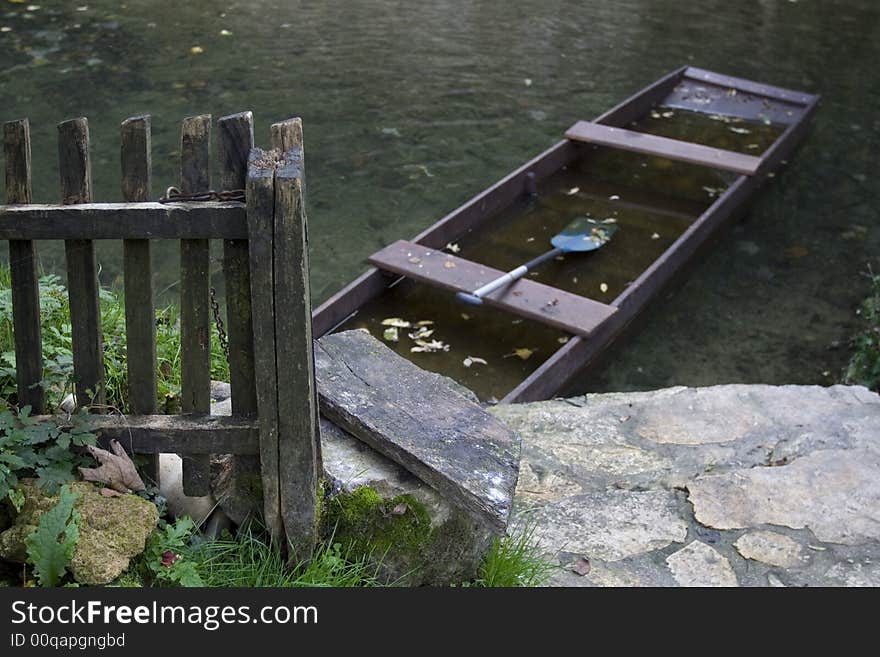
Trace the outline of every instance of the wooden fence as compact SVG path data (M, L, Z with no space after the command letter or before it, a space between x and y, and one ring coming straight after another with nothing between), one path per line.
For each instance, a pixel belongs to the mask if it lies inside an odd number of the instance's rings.
M6 205L0 207L0 239L9 240L18 397L37 414L45 412L39 294L35 240L65 240L76 400L99 411L105 403L103 353L94 239L123 240L124 285L130 415L95 415L94 424L104 438L118 438L131 452L152 455L149 475L158 481L157 454L168 451L183 455L184 491L191 496L208 493L210 453L259 456L263 487L265 520L274 537L285 537L296 554L308 554L314 544L318 477L321 466L311 324L301 121L295 118L271 126L271 151L254 148L253 117L248 111L217 120L218 190L244 190L246 201L151 202L151 117L131 117L121 124L122 203L93 203L87 118L76 118L57 125L62 204L31 205L31 148L28 119L4 123L3 133L6 170ZM151 240L180 240L181 416L158 415L155 299L151 263ZM232 416L210 416L210 315L209 244L210 239L222 239L232 403ZM210 170L212 120L210 114L184 119L181 130L179 192L186 197L212 189Z

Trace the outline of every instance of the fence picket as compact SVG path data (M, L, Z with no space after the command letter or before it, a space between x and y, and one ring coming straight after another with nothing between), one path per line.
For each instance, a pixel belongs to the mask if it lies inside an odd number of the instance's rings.
M279 482L281 511L286 535L294 560L308 559L317 540L317 490L321 467L317 393L315 385L309 274L308 241L303 193L302 148L294 147L284 153L276 171L273 250L276 359L277 363Z
M105 401L102 334L101 329L97 269L93 241L84 239L65 241L76 397L78 406L88 405L103 406ZM59 169L61 180L62 203L66 205L91 202L92 198L92 185L88 122L86 118L79 117L58 124Z
M36 262L36 248L34 242L29 240L10 240L9 245L10 273L11 279L18 401L21 406L30 405L35 414L44 413L44 389L38 384L42 379L42 339L39 306L39 289ZM27 119L4 123L4 133L6 204L26 204L32 202L31 171L31 149L29 123Z
M123 245L124 290L125 306L129 405L131 414L150 415L157 413L157 369L155 303L150 240L125 239ZM127 202L148 202L151 192L151 118L147 115L127 119L121 123L121 183L123 199ZM141 470L147 478L158 484L158 455L149 455Z
M281 515L279 479L277 371L275 344L275 312L273 292L274 279L273 274L274 155L257 148L250 151L246 189L249 241L251 301L253 310L253 325L255 365L260 374L256 381L261 467L265 524L276 541L285 535Z
M206 240L181 240L180 247L181 361L181 407L183 413L210 413L210 337L209 290L210 242ZM181 132L181 193L186 194L210 190L211 115L203 115L184 119ZM183 487L185 495L200 496L209 494L209 455L183 454Z

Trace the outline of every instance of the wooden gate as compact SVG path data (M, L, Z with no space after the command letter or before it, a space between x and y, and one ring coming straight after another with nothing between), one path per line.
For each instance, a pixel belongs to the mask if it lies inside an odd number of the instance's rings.
M72 119L57 125L62 202L58 205L31 205L31 145L27 118L3 124L7 205L0 206L0 239L9 240L18 397L37 414L44 413L43 364L35 240L65 240L76 395L78 403L100 413L105 407L103 351L94 239L122 240L130 415L95 415L94 426L104 439L117 438L131 451L152 456L149 475L158 482L157 454L169 451L183 455L184 492L193 496L209 492L209 454L259 455L266 524L275 538L285 537L295 555L308 555L315 542L318 475L321 468L311 326L301 120L288 120L271 126L271 150L255 149L252 112L243 112L217 120L218 179L213 188L210 173L212 116L187 117L181 127L179 185L160 202L151 202L151 117L132 117L121 123L122 203L93 203L87 118ZM151 260L151 241L159 239L180 241L181 415L157 415L156 315ZM210 239L222 240L232 401L232 416L210 416Z

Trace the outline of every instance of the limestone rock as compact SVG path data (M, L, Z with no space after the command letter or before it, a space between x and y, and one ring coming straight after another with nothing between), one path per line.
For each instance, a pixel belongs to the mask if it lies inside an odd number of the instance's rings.
M738 552L745 558L757 561L773 566L788 568L796 567L803 564L807 560L802 547L798 542L784 535L770 531L757 531L744 534L733 544Z
M143 551L147 537L156 527L159 511L151 502L132 494L110 497L101 496L100 488L86 482L70 483L71 489L80 495L75 507L80 513L79 538L69 567L77 582L93 585L110 583L128 567L130 559ZM25 503L13 526L0 535L0 556L11 561L22 562L26 560L25 537L36 530L41 514L56 504L59 497L46 496L32 479L19 484L25 496Z
M326 477L336 488L324 506L324 530L336 540L355 543L357 552L366 553L373 549L382 554L379 575L384 581L410 585L442 585L457 584L474 578L485 554L497 532L482 516L471 514L451 504L430 487L401 467L326 420L322 420L322 453Z
M544 549L553 554L561 550L583 554L592 560L615 561L634 555L659 549L675 542L682 542L686 539L688 524L678 513L675 493L668 491L638 491L609 490L571 496L539 508L527 516L535 525L535 535Z
M707 544L697 541L693 541L689 545L667 557L666 562L674 577L681 586L694 587L735 587L739 585L736 575L728 560Z
M720 529L733 529L768 524L811 529L820 541L848 544L856 544L869 540L880 540L880 481L877 476L880 471L880 452L863 449L851 450L821 450L797 459L791 464L779 467L752 468L724 474L699 477L688 485L696 517L703 524Z

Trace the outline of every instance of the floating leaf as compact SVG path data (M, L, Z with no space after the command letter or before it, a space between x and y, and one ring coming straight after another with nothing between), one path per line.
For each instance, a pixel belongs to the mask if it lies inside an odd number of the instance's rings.
M474 364L479 364L486 365L488 364L486 360L478 357L467 356L464 360L463 363L464 366L469 368Z
M456 243L448 243L445 247L445 249L453 253L459 253L461 249L460 250L460 246Z
M662 118L670 118L674 116L674 112L672 111L666 111L668 112L663 112L661 115Z
M609 200L615 201L620 199L619 195L611 195L610 197L609 195Z
M412 324L408 321L396 317L394 318L387 318L382 320L381 324L385 326L390 326L400 328L411 328Z
M761 147L756 143L750 143L752 144L747 144L746 148L751 150L755 150Z
M469 314L465 313L461 313L461 318L466 321L470 319L471 318Z
M604 282L600 284L600 290L602 293L606 293L608 290L608 285Z
M220 32L220 35L223 36L232 36L233 34L232 32L226 29L222 29Z
M557 341L561 344L565 344L570 340L569 336L562 336L557 339Z
M580 191L579 187L574 187L565 192L567 193L565 194L570 196L576 194Z
M425 339L429 337L434 333L434 329L429 329L423 326L416 331L407 335L412 339L415 340Z
M526 360L532 356L534 352L532 349L524 348L518 348L514 350L513 355L523 360Z
M190 53L194 55L199 54L201 54L205 51L202 47L197 45L190 48Z
M656 232L652 234L651 239L654 240L658 240L660 237L659 233L656 233Z
M739 134L745 135L746 134L751 134L751 130L744 128L732 127L727 128L732 132Z
M415 323L415 326L421 327L424 326L429 326L434 324L434 321L430 320L423 320Z
M528 78L525 78L523 81L525 86L529 87L530 86L531 86L533 82L532 79Z
M394 342L398 342L399 336L398 328L394 327L390 327L385 329L383 333L383 338L387 341Z

